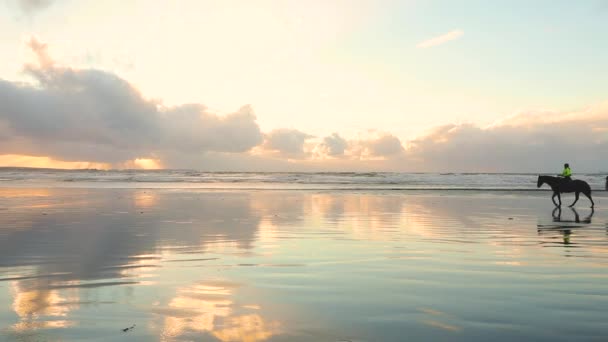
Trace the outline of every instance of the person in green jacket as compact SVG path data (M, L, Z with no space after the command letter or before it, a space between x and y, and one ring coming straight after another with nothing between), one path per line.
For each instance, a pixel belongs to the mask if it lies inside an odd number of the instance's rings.
M568 163L565 163L564 165L564 169L560 176L564 177L564 180L570 181L571 180L572 172L570 168Z

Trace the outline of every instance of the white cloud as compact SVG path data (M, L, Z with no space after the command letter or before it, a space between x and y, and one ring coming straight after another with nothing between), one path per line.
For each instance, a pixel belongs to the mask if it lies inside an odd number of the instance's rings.
M454 30L445 34L429 39L417 44L417 48L427 48L440 45L453 40L459 39L465 33L461 30Z

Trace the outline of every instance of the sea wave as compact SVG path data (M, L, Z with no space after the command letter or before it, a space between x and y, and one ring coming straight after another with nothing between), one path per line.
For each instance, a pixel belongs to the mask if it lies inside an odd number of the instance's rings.
M0 183L2 187L19 186L38 186L59 187L63 186L96 187L158 187L233 188L254 189L258 188L321 189L366 189L375 188L385 190L404 190L408 189L427 190L479 190L483 189L508 191L519 190L536 190L537 174L523 173L407 173L373 172L358 173L354 172L322 172L314 173L292 172L207 172L195 170L68 170L9 168L0 168ZM594 190L604 190L606 174L578 174L577 178L586 180Z

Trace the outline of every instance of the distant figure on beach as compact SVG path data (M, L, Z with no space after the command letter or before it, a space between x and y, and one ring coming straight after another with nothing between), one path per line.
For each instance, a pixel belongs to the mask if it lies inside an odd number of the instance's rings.
M568 163L565 163L564 165L564 169L560 175L566 181L571 181L572 172Z

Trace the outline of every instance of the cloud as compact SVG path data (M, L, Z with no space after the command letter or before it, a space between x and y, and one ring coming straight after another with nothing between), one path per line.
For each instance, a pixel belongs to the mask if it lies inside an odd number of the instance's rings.
M329 136L324 137L321 141L317 142L311 150L313 159L322 160L333 159L366 161L381 160L394 157L405 152L400 139L389 133L371 131L369 136L348 140L342 137L337 133L333 133Z
M405 151L399 138L389 133L383 132L372 132L371 136L357 139L349 140L347 149L344 152L344 158L355 160L366 161L373 162L371 161L385 160L395 158Z
M440 45L459 38L465 34L462 30L454 30L445 34L429 39L417 44L417 48L427 48Z
M350 140L342 154L335 154L332 159L321 158L307 162L305 166L316 169L359 171L408 171L431 172L558 172L565 161L569 162L577 172L598 172L608 170L608 159L604 157L608 149L608 103L580 111L571 112L541 111L526 111L517 113L486 127L470 124L448 124L436 127L418 138L402 142L399 138L387 133L376 133L376 136ZM318 144L317 150L325 150L327 144L325 140Z
M402 153L404 150L402 145L400 139L392 135L388 134L384 134L378 138L367 142L364 144L366 145L370 155L375 156L384 157L396 155Z
M115 167L188 168L216 171L373 171L549 172L569 161L575 172L608 171L608 160L605 156L608 146L608 103L580 111L562 112L545 110L521 111L485 127L472 124L447 124L438 126L421 136L408 141L387 132L367 131L357 138L346 138L337 132L319 138L297 129L276 129L265 134L259 128L252 107L247 105L228 115L216 115L199 103L168 106L145 97L130 83L114 74L100 70L63 67L49 56L46 45L33 38L28 44L37 56L37 63L25 65L25 72L32 77L33 83L22 83L0 80L0 165L33 165L76 167L98 167L92 165L106 165Z
M25 71L34 78L35 84L20 84L0 79L0 154L20 154L38 156L52 156L57 159L68 161L90 161L116 164L131 160L146 158L156 159L157 155L169 155L176 152L193 154L208 152L238 153L245 152L262 142L262 135L251 107L246 105L234 113L222 116L210 113L203 104L191 104L169 107L143 97L136 88L116 75L103 71L91 69L77 69L56 66L46 52L46 45L32 38L29 45L37 55L39 63L26 65Z
M265 135L265 140L261 147L265 151L275 152L288 157L302 157L306 154L304 148L306 140L313 138L313 136L295 129L276 129Z
M549 111L535 112L522 112L485 128L470 124L446 125L436 128L427 135L409 142L405 155L410 164L420 170L431 171L454 171L521 172L534 172L556 170L565 162L569 162L578 171L595 172L608 169L608 161L604 156L608 148L608 105L591 107L585 111L562 113Z
M164 137L160 141L164 147L184 151L201 151L230 152L234 153L245 152L262 142L262 134L256 121L256 117L250 105L242 106L237 112L224 116L220 116L208 112L204 106L199 104L191 104L160 110L160 116L162 131L161 136Z
M29 42L26 42L28 46L36 56L40 68L48 69L52 67L54 62L48 53L47 48L48 50L48 45L39 41L36 37L31 37ZM25 69L35 70L37 66L27 65Z
M333 133L329 136L324 137L322 142L317 145L315 149L315 153L321 158L326 157L332 157L343 156L348 146L347 140L342 137L337 133Z
M31 15L35 13L45 9L51 6L54 1L52 0L16 0L18 6L22 12L28 15Z

